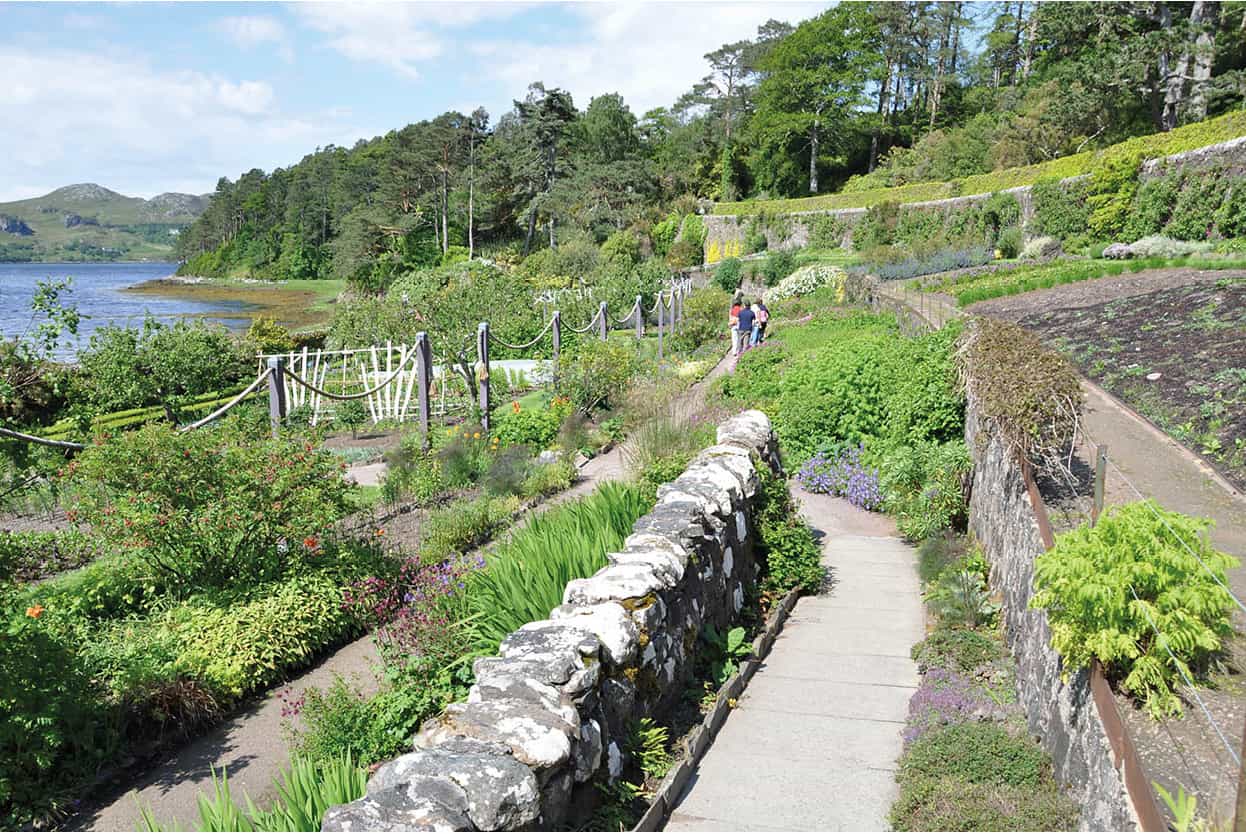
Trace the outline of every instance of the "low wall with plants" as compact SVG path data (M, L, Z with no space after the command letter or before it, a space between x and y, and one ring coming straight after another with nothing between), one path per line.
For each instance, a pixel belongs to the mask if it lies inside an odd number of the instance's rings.
M777 442L766 415L749 410L720 425L716 445L702 451L678 478L659 489L656 508L637 522L622 551L608 555L609 565L590 577L567 584L563 602L547 619L526 624L502 640L499 655L476 660L475 681L468 696L422 726L414 741L415 751L384 764L369 781L365 797L331 809L324 815L323 830L511 830L559 827L589 811L592 784L611 781L623 772L627 735L640 718L661 717L680 699L702 629L722 628L739 619L747 595L753 592L759 570L753 526L760 464L778 470Z
M1088 670L1066 672L1060 655L1052 646L1047 610L1030 608L1036 559L1045 549L1019 460L1042 458L1042 440L1026 441L1017 431L998 394L1004 383L991 389L969 379L964 436L974 460L968 527L989 563L991 589L1000 596L1006 640L1016 660L1017 691L1030 731L1039 737L1052 759L1057 781L1068 790L1081 809L1080 827L1091 830L1137 830L1138 824L1103 723L1093 699ZM1044 404L1025 399L1024 393L1015 398L1014 413L1038 413ZM966 375L1008 374L1005 369L968 365ZM1022 383L1033 390L1050 380L1028 380ZM1062 382L1055 380L1049 389L1058 390ZM1054 447L1059 438L1045 438ZM1000 412L1002 420L986 416ZM975 359L972 349L966 358Z

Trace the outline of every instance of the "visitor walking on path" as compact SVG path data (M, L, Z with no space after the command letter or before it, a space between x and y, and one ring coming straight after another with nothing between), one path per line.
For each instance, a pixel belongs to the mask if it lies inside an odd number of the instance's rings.
M755 334L754 327L756 316L748 301L744 300L737 315L737 328L738 334L736 356L740 355L752 345Z
M738 293L733 299L729 314L729 328L732 345L732 354L738 356L740 352L740 334L738 326L738 318L741 308L741 302Z
M758 344L764 342L769 313L768 309L760 298L754 306L754 311L756 315L756 323L754 344Z

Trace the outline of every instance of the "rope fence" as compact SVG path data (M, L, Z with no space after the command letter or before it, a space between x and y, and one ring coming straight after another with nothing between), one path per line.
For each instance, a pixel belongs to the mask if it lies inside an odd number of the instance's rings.
M412 415L412 403L427 445L430 417L477 410L486 431L490 421L491 373L499 372L513 390L515 380L524 380L528 367L513 368L489 360L490 343L514 351L528 351L552 333L552 376L556 380L564 332L583 334L596 330L596 337L605 342L612 326L633 322L638 342L646 334L640 295L626 313L620 320L611 316L606 302L601 302L591 319L580 328L564 325L560 311L554 310L535 337L523 343L510 343L491 333L488 322L479 323L472 374L464 373L464 357L447 357L435 365L426 332L417 333L415 345L391 343L339 350L307 349L280 354L258 354L257 376L240 393L201 419L177 428L179 432L193 431L217 421L268 384L270 422L274 436L294 409L308 408L313 426L321 419L325 402L340 403L363 400L374 424L390 418L401 423ZM683 300L693 287L689 278L676 278L658 292L652 311L657 313L658 358L662 358L664 337L681 327ZM84 444L65 440L55 440L0 427L0 436L69 451L84 450ZM453 379L466 383L461 391L451 391ZM347 391L352 379L363 384L360 390ZM577 298L592 297L579 290ZM522 363L529 360L499 360Z

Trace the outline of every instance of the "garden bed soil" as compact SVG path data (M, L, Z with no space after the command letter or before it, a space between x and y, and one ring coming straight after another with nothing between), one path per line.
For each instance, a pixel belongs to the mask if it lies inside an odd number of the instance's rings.
M1093 380L1207 462L1239 490L1246 490L1246 274L1176 269L1167 269L1078 283L973 305L970 310L1019 322L1068 355L1086 377Z

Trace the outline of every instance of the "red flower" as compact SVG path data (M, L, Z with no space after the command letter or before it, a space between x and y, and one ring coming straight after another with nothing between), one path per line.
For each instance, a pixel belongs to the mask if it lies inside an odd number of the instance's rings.
M313 551L319 548L319 542L316 536L312 535L305 538L303 542L305 548Z

